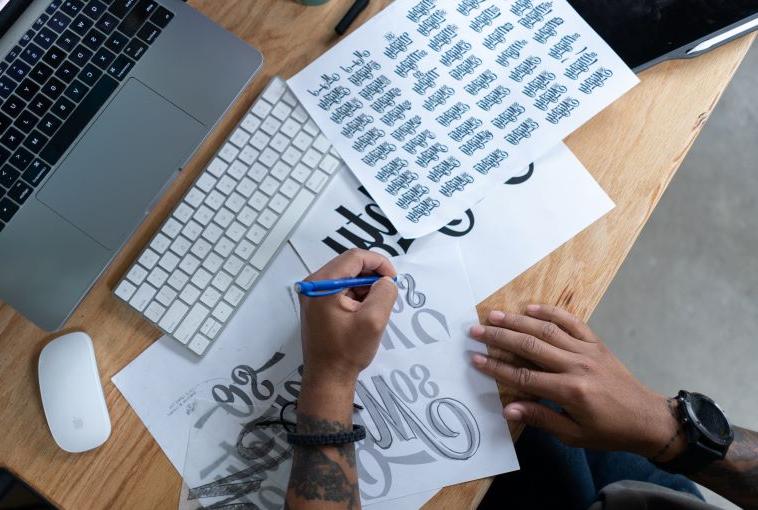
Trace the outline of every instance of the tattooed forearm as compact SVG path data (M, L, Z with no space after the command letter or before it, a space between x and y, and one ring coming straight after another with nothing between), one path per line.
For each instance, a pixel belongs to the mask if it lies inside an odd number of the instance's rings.
M724 461L716 462L690 478L718 493L744 509L758 509L758 432L734 427L734 440Z
M295 447L287 498L288 508L294 509L307 508L329 508L360 509L360 503L355 465L355 450L353 444L331 447L313 447L299 446ZM351 427L337 421L323 420L298 412L297 432L301 434L328 434L351 431Z

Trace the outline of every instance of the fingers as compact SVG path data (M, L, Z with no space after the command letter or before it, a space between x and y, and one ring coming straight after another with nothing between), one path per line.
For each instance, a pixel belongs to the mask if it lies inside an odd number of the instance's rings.
M395 269L389 259L380 254L366 250L352 249L344 253L333 259L306 279L308 281L327 279L346 278L358 276L364 274L378 274L381 276L387 276L394 277L396 273Z
M530 369L526 367L518 367L502 360L476 353L472 358L472 362L479 371L493 378L505 386L539 397L559 402L565 402L565 392L561 384L562 380L560 375Z
M524 424L542 429L556 436L563 441L569 444L573 444L580 437L581 431L579 425L567 416L536 402L522 401L507 404L503 412L504 416L508 421L524 423Z
M497 311L490 312L488 319L490 324L535 337L540 339L557 348L573 352L577 351L577 341L562 330L555 324L527 316Z
M482 342L489 346L515 354L538 365L543 368L553 371L561 371L569 365L575 355L567 351L555 347L531 335L493 326L474 325L469 331L473 338Z
M600 341L591 329L582 321L575 316L560 308L552 305L544 305L532 304L527 307L527 313L531 316L538 319L551 322L559 326L571 335L576 338L583 341L596 343Z
M398 290L396 285L390 277L384 277L373 284L368 294L365 298L360 308L360 313L368 320L369 326L379 331L383 331L387 324L397 297Z

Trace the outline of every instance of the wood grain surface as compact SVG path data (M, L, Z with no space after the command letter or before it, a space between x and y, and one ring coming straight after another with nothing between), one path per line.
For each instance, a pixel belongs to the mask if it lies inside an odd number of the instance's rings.
M270 78L276 74L288 78L317 57L336 41L332 29L347 9L351 0L334 0L321 7L304 7L290 0L196 0L189 3L263 52L267 61L262 72L227 115L110 268L68 322L64 331L83 330L92 335L113 427L111 438L96 451L75 455L65 453L56 446L47 428L38 393L36 363L41 348L55 336L39 329L5 305L0 305L0 464L20 476L62 509L176 509L182 480L110 379L161 334L111 295L111 289L166 216ZM529 301L560 304L587 320L611 281L752 42L749 36L694 61L662 64L642 74L643 83L566 140L569 146L618 205L615 210L479 305L482 318L492 309L521 310ZM489 480L480 480L442 489L426 508L443 509L475 508L489 485ZM356 25L387 4L389 0L375 0Z

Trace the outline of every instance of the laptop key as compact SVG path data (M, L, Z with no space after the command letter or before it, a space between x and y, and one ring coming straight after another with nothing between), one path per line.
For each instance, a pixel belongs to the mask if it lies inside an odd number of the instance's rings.
M10 153L7 149L0 147L0 165L4 164L9 158L10 157Z
M8 75L20 82L26 75L27 75L31 68L26 64L20 61L21 60L17 60L12 64L11 64L8 70Z
M18 44L22 46L22 47L26 46L29 42L31 42L35 34L35 31L30 29L23 35Z
M86 16L82 14L77 17L69 27L80 36L84 36L87 32L94 24L93 20Z
M71 114L75 107L75 104L66 98L60 96L53 106L51 111L59 117L65 120Z
M49 109L52 103L52 101L42 94L38 93L32 100L28 105L28 109L33 113L39 117L42 117Z
M92 50L95 51L101 46L105 39L105 35L93 28L88 32L82 43Z
M127 75L134 65L135 63L134 61L123 55L119 55L110 67L109 66L108 72L110 75L119 80L123 80L126 75Z
M75 102L80 102L89 90L89 87L85 86L82 82L78 80L74 80L65 91L64 94L66 96L70 99Z
M41 29L33 39L36 43L44 49L48 49L53 43L57 37L57 34L48 28L46 27Z
M111 51L104 47L101 47L95 54L92 59L92 62L98 67L102 69L106 69L111 63L115 59L115 55Z
M128 37L125 36L119 32L113 32L108 38L105 43L105 47L109 49L115 53L120 53L128 41Z
M162 6L159 6L150 18L150 22L151 21L161 28L165 28L175 15L172 12Z
M10 165L6 164L0 168L0 185L7 189L11 187L14 182L16 181L20 174L20 172L10 166Z
M44 146L48 142L48 137L44 136L42 133L35 129L26 139L22 145L27 148L33 152L39 152Z
M147 45L134 37L127 45L124 49L124 54L130 57L134 60L138 60L144 53L147 48Z
M95 25L98 29L107 34L109 34L115 29L119 22L119 19L107 12Z
M42 56L45 51L34 43L30 43L25 47L21 53L21 59L30 65L36 64Z
M59 78L66 83L70 83L76 76L80 70L76 66L69 61L65 61L58 69L55 74Z
M23 110L24 104L23 100L14 94L12 95L5 101L0 109L12 118L16 118L21 112Z
M113 2L109 8L109 11L119 18L123 18L134 6L137 2L137 0L117 0Z
M89 86L93 86L102 73L100 70L91 63L87 63L84 67L79 74L78 79Z
M51 29L59 34L65 30L71 22L71 18L59 11L51 16L47 24Z
M5 61L9 62L9 63L14 61L22 53L23 49L21 46L17 45L11 49L5 57Z
M62 121L56 117L51 113L47 113L42 119L38 126L41 132L48 136L52 136L58 129L61 125Z
M55 12L60 6L61 4L61 0L55 0L49 4L45 11L47 14L51 14Z
M65 84L55 77L51 77L42 88L42 92L46 94L49 97L54 100L58 98L65 88Z
M88 62L93 53L90 49L89 49L80 44L69 56L69 59L75 64L82 67Z
M29 133L33 129L36 124L38 120L34 115L27 110L24 110L14 123L14 126L24 133Z
M30 101L39 90L40 86L31 79L27 77L20 83L16 90L16 92L20 97L26 101Z
M24 182L18 179L13 185L8 192L8 197L9 197L19 204L23 204L32 192L32 188Z
M84 3L79 0L66 0L61 4L60 10L72 17L74 17L79 14L84 6Z
M9 127L6 131L0 138L0 142L8 148L14 150L20 145L24 138L24 134L17 129L13 127Z
M138 0L134 7L124 19L124 20L119 26L120 31L129 36L135 35L140 28L154 10L157 5L153 0Z
M40 153L40 157L53 166L61 157L83 129L116 89L119 83L107 75L104 75L91 90L69 118Z
M12 121L7 115L0 113L0 133L2 132L8 127L12 124Z
M65 58L65 52L56 46L53 46L46 52L42 59L46 64L55 69L62 63Z
M50 166L39 159L35 159L23 173L20 177L33 186L38 186L50 170Z
M137 37L150 44L160 35L161 31L158 27L148 21L137 33Z
M0 77L0 95L3 99L8 97L15 89L18 84L8 76L4 75Z
M64 50L68 52L72 51L81 39L79 35L70 30L66 30L60 37L57 41L57 45Z
M97 0L90 0L84 9L84 13L91 17L92 19L96 20L100 18L106 10L106 5L101 2Z
M49 16L44 14L37 18L33 24L33 28L34 30L39 31L45 24L48 20Z
M53 73L53 69L48 66L42 62L38 62L32 70L29 76L33 79L39 84L44 84L47 80Z
M4 198L0 200L0 220L6 223L13 217L20 207L17 205L8 198Z
M24 171L31 162L33 158L33 155L23 147L19 147L15 153L11 157L9 161L12 165L16 167L20 171Z

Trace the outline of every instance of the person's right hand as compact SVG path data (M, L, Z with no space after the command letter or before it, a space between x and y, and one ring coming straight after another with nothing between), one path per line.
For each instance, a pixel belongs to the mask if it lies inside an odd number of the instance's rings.
M630 451L660 461L668 461L684 450L686 442L670 407L676 404L641 384L621 362L582 321L562 309L548 305L529 305L525 315L492 311L487 326L476 325L471 330L472 337L490 346L490 356L475 354L472 361L477 368L506 386L534 396L552 401L560 406L562 411L558 412L540 403L529 400L518 401L507 405L503 412L507 419L544 429L571 446L608 450ZM507 361L504 351L534 363L534 368L517 366Z
M381 337L387 324L397 296L397 288L391 277L397 275L394 267L386 257L370 251L353 249L337 257L308 277L306 281L355 277L361 275L379 275L383 277L369 289L363 288L350 289L331 296L310 298L300 295L302 336L304 360L303 383L316 384L327 384L332 387L348 388L355 383L359 373L371 363L378 349Z

